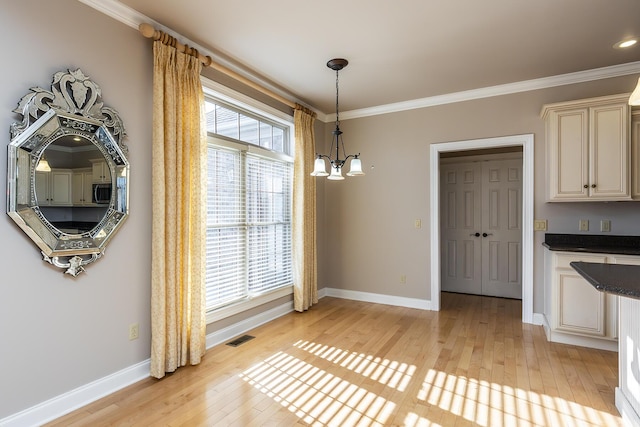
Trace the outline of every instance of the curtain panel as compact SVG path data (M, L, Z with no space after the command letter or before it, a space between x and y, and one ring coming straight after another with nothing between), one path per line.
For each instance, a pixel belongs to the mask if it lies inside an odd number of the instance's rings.
M196 55L182 53L160 41L154 41L152 160L152 271L151 313L152 317L151 376L159 378L183 365L199 363L205 352L205 275L206 197L206 134L204 110L204 97L200 80L202 64Z
M317 247L316 224L316 185L315 178L309 175L313 169L315 157L315 142L314 129L315 113L300 105L296 105L294 112L295 140L294 174L293 183L293 239L294 309L301 312L307 310L314 304L318 302L317 281Z

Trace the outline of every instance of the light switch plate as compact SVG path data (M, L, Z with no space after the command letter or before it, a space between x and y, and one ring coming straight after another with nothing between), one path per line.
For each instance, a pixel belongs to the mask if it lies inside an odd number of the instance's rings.
M547 221L546 219L544 220L534 220L534 231L547 231Z

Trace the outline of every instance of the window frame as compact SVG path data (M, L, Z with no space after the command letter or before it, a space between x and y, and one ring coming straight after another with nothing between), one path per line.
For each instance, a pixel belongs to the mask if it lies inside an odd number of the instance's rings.
M203 89L206 98L221 102L246 113L252 117L264 118L288 129L288 136L287 140L289 155L277 152L259 146L214 134L207 134L207 146L211 144L233 150L244 151L248 154L289 162L293 167L294 134L293 117L274 108L203 77L202 79ZM217 308L206 310L206 324L212 323L293 294L293 285L278 288L274 290L265 292L253 297L249 296L241 300Z

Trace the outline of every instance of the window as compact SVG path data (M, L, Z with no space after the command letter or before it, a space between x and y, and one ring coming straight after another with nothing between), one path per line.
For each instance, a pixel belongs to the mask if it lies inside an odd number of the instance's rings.
M208 158L206 264L206 294L208 310L215 310L287 287L292 286L291 217L291 207L293 166L289 146L289 125L276 122L217 100L207 99Z

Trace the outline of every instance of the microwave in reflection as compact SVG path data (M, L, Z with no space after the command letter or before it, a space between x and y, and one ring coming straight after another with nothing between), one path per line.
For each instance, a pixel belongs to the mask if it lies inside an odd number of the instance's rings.
M92 202L96 204L109 204L111 200L112 190L112 183L102 183L100 184L93 184L93 191Z

